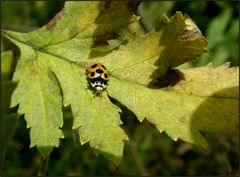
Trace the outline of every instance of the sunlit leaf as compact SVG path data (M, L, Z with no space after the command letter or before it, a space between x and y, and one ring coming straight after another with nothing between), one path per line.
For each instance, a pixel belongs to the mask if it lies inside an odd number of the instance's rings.
M19 82L18 86L13 95L12 106L19 104L19 112L25 115L28 127L31 128L31 146L37 145L41 152L48 154L53 146L58 146L59 138L63 137L61 130L62 122L62 113L61 106L71 106L74 118L73 128L79 130L81 144L89 142L90 146L103 153L105 157L111 159L115 164L119 164L123 150L123 141L129 139L121 128L120 109L110 101L109 97L114 98L133 112L141 122L145 118L154 124L160 132L164 131L174 140L181 139L188 142L206 147L207 143L200 132L211 132L220 136L224 135L237 139L238 95L238 70L224 67L214 70L210 67L199 68L188 70L178 71L171 77L172 68L194 59L207 50L207 42L197 27L188 16L184 16L180 11L170 18L163 14L158 27L141 38L136 34L119 35L118 30L139 19L134 14L138 3L128 2L66 2L64 9L55 16L49 23L38 30L28 33L21 33L10 31L4 31L4 35L16 44L21 50L21 56L14 74L14 80ZM110 81L107 90L100 96L95 95L89 87L85 72L87 67L96 62L102 62L110 72Z

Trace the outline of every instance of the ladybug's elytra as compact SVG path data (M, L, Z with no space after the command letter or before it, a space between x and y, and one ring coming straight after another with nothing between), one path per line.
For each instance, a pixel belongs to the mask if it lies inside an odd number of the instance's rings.
M96 91L97 94L101 94L107 87L108 85L109 77L108 72L106 68L103 64L99 63L94 63L96 64L91 65L86 71L88 82L89 80L89 84L94 91Z

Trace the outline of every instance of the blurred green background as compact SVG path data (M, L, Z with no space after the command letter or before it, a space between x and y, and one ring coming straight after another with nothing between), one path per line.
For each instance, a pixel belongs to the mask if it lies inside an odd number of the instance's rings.
M23 116L18 117L16 114L17 107L7 111L11 93L15 85L10 82L19 54L18 48L4 38L1 38L1 52L6 51L1 57L9 59L2 62L2 95L1 100L2 104L1 108L3 112L1 132L2 152L2 176L13 175L72 175L76 176L85 175L235 175L239 175L239 145L233 143L228 139L210 134L204 134L209 143L209 148L205 150L199 147L180 141L175 142L168 137L165 133L160 134L157 130L151 123L144 121L140 124L135 117L135 115L124 107L122 107L123 111L121 118L124 123L123 128L131 140L125 143L123 160L119 167L115 167L101 155L96 156L92 149L86 144L82 146L76 141L77 137L75 133L71 130L72 122L72 116L69 108L64 109L64 125L63 130L65 135L65 139L61 140L60 147L53 150L48 160L44 159L35 148L29 149L29 129L26 129L26 123ZM190 16L200 29L204 36L208 39L208 44L209 52L200 56L196 61L189 62L179 67L182 68L190 68L205 65L210 62L216 67L226 62L230 62L230 66L237 66L239 57L239 2L217 1L203 1L199 2L183 1L164 1L160 2L142 2L138 9L138 15L142 16L138 23L130 25L128 31L138 31L140 35L144 35L158 25L161 14L165 13L169 16L173 15L177 11L182 11ZM44 1L26 2L5 2L1 3L1 18L2 28L27 32L38 28L48 22L63 6L64 2L48 2Z

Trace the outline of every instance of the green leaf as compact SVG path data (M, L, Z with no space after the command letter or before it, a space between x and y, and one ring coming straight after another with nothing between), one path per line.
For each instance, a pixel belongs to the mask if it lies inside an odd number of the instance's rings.
M171 87L166 90L154 89L150 89L132 82L126 82L116 78L112 78L108 89L110 96L115 98L135 113L138 119L142 121L145 117L158 128L160 132L165 131L172 139L176 140L179 138L185 141L206 147L207 143L200 133L200 131L217 133L219 136L226 135L237 141L238 123L238 78L239 71L237 68L231 69L224 67L214 70L209 67L202 67L183 71L185 80L181 82L171 89Z
M18 63L14 76L14 81L20 81L18 86L13 95L12 102L12 106L20 104L18 112L25 114L28 127L31 127L31 147L37 145L38 149L45 155L48 155L52 147L57 146L60 137L64 137L59 129L62 125L62 112L61 107L62 103L59 86L55 76L56 75L62 87L65 106L71 104L74 116L74 121L73 128L79 128L81 142L85 143L89 141L91 146L103 152L117 164L122 156L123 148L123 140L127 138L123 130L117 125L121 124L119 117L120 109L111 104L110 100L106 96L100 99L93 97L92 92L88 91L88 95L84 95L88 84L85 77L85 68L81 68L82 74L74 77L75 72L70 62L61 64L64 60L73 61L81 60L89 56L94 49L108 40L116 38L119 29L124 26L138 19L133 13L139 3L133 2L118 3L114 2L109 3L99 2L83 2L79 3L67 2L63 10L52 19L47 25L36 31L29 33L20 33L6 30L5 35L21 48L21 57ZM112 23L117 19L117 23Z
M113 2L85 2L78 3L74 2L67 2L64 7L49 23L38 30L34 31L30 33L22 33L20 37L18 34L18 40L25 41L34 48L38 50L42 49L44 51L52 54L75 62L79 60L85 59L91 55L91 51L90 48L94 48L96 44L101 45L105 44L107 40L114 39L118 39L118 31L124 26L137 20L138 20L138 16L133 15L133 10L137 7L134 7L138 5L130 2L123 3ZM18 33L8 31L8 35L14 35ZM113 23L113 22L117 20L117 23Z
M161 19L160 25L157 30L154 30L150 32L143 37L140 38L133 34L129 39L126 45L119 46L119 50L115 50L103 57L97 57L90 60L96 62L100 60L105 64L114 76L126 80L131 80L140 84L148 85L154 80L165 74L169 68L174 67L186 62L195 58L202 53L207 51L206 47L207 43L206 39L202 35L196 26L189 17L183 15L179 12L178 12L169 19L166 15L163 15Z
M105 157L106 157L114 161L115 164L118 165L122 157L123 145L123 140L127 140L128 138L124 132L119 126L123 122L121 122L119 113L121 110L110 102L110 101L106 94L101 97L94 96L90 90L88 89L88 85L85 74L85 70L79 70L79 67L75 66L64 61L63 62L57 61L55 66L53 70L56 74L63 90L64 96L64 107L70 104L73 112L74 120L73 127L74 129L79 128L80 138L81 144L85 143L90 142L90 146L104 153Z
M63 125L62 114L62 98L60 92L60 88L54 74L49 70L45 64L47 58L42 58L37 56L38 54L30 47L16 41L15 43L21 48L21 56L18 62L16 70L14 74L13 81L19 82L12 96L11 107L13 107L19 104L19 108L18 111L20 115L25 113L25 118L27 122L27 128L30 128L30 134L31 142L30 147L37 145L38 149L44 148L44 149L48 148L48 152L45 150L43 155L46 156L51 152L52 147L57 147L59 143L59 139L64 137L62 132L59 128Z
M38 30L28 33L20 33L6 30L2 33L21 48L21 56L14 74L14 80L19 81L18 86L14 93L12 100L12 106L19 104L19 112L24 113L28 125L31 129L31 145L37 145L42 153L49 153L52 147L57 145L62 133L59 129L62 125L62 96L64 106L70 105L74 116L73 128L79 130L81 144L89 142L90 146L98 151L103 152L104 156L112 160L115 164L119 164L123 150L123 141L129 139L121 128L120 109L109 100L110 96L132 110L141 122L145 117L156 126L160 132L165 131L174 140L180 139L206 147L207 143L199 131L209 132L236 137L237 111L237 101L235 91L238 87L237 82L237 71L226 68L220 71L209 68L199 68L183 71L183 77L171 84L175 77L166 82L164 78L168 76L172 68L194 59L202 53L207 51L206 47L207 42L195 24L187 17L178 12L169 19L165 14L161 18L159 27L142 37L135 34L120 35L119 29L124 28L137 19L134 13L138 4L127 2L66 2L64 9L55 16L49 23ZM110 81L107 90L101 96L97 96L90 90L86 77L85 70L96 61L104 64L110 72ZM221 81L214 80L219 74L224 75ZM214 87L207 88L209 83L215 83ZM202 87L198 80L206 81ZM228 73L233 73L232 79ZM161 89L163 85L168 87ZM230 92L235 94L229 96ZM202 91L204 87L207 91ZM214 121L218 121L215 126Z
M232 92L223 92L221 95L219 91L224 90L228 88L237 88L238 86L238 77L239 70L237 67L229 68L229 64L225 64L219 67L213 69L211 64L208 65L203 67L194 68L186 70L182 70L182 71L184 75L184 80L181 80L178 84L173 87L174 91L200 96L209 97L213 95L224 98L236 99L237 100L239 96L237 89ZM217 95L215 94L218 93Z

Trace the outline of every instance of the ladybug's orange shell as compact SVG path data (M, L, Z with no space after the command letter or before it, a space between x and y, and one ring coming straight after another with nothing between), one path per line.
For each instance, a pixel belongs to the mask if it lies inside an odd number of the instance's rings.
M88 79L92 79L96 78L96 76L98 77L100 76L97 76L97 72L98 74L97 70L100 71L101 71L100 77L108 81L109 80L108 73L107 69L106 68L103 64L99 63L97 63L92 65L86 70Z

